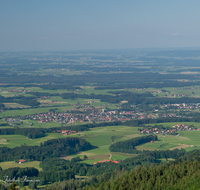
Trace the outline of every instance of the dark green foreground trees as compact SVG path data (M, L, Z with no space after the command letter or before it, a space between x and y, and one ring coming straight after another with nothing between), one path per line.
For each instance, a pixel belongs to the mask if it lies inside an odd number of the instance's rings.
M45 190L61 190L65 189L65 190L69 189L98 190L155 190L196 190L200 189L200 161L195 159L191 161L183 162L178 161L165 164L157 165L152 165L148 167L139 166L129 172L120 170L113 172L114 175L104 174L100 178L92 177L84 181L78 180L74 180L74 179L53 184L45 188ZM111 176L111 180L106 180L106 178L110 178ZM100 179L102 182L99 183ZM103 176L105 179L104 181Z

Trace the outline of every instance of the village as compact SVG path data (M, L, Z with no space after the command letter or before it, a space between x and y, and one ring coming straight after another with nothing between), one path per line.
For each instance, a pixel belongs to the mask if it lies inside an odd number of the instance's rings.
M90 107L89 109L85 109L84 112L75 111L73 112L60 112L62 113L53 112L33 114L25 116L19 116L14 118L10 118L12 117L6 119L9 124L11 125L15 125L17 121L18 122L24 120L35 120L39 123L57 122L63 124L73 124L87 122L99 122L120 121L124 121L142 119L156 119L160 117L181 117L175 114L163 114L153 113L139 112L138 110L134 111L120 111L114 110L110 111L106 111L103 109L94 108Z
M172 126L174 128L169 129L168 128L166 129L163 127L159 128L155 127L149 127L147 128L143 127L143 130L139 131L143 134L171 134L171 133L179 131L196 130L193 126L189 126L184 124L179 124ZM199 131L200 129L196 129Z

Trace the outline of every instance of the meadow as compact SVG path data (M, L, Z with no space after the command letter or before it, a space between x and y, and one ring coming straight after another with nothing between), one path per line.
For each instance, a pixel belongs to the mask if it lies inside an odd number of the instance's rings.
M88 160L82 161L89 164L99 160L106 159L110 158L114 160L123 160L135 156L134 154L117 153L110 152L109 149L110 144L114 143L114 142L127 140L142 135L138 130L139 127L116 126L112 126L108 127L104 127L94 128L89 131L84 132L80 137L85 138L89 142L94 145L98 146L98 148L91 150L78 153L70 156L75 157L80 156L81 159L84 155L88 155ZM189 151L196 149L200 149L200 140L199 142L200 135L200 131L179 131L179 136L169 135L165 135L158 134L158 140L153 143L147 143L136 147L136 149L141 150L168 150L168 149L172 150L175 148L184 148ZM115 140L113 143L110 137L115 136ZM172 125L172 123L166 123L166 126ZM193 123L184 123L190 125ZM173 123L174 125L179 123Z
M109 159L110 158L114 160L123 160L135 156L134 154L128 154L115 152L115 153L109 151L109 146L113 143L126 140L137 137L143 135L137 130L141 127L117 126L108 126L104 127L91 128L89 131L83 131L83 132L71 135L70 136L82 138L86 140L92 144L96 146L96 148L91 150L79 152L64 158L66 159L70 159L74 157L78 157L82 158L85 154L88 158L87 160L81 161L89 164L93 163L97 160ZM166 135L158 134L158 140L153 143L147 143L136 147L136 149L141 150L164 150L178 148L184 148L188 151L195 149L200 149L200 143L199 139L200 135L200 131L179 131L179 136L170 135ZM13 148L17 146L25 145L32 146L36 145L40 146L40 143L50 139L57 138L67 138L61 134L55 133L49 133L45 137L37 139L30 139L24 136L20 135L0 135L0 146L6 146L10 148ZM171 126L179 123L165 123L165 126ZM192 123L187 122L186 124L197 124L190 122Z
M63 138L65 137L61 134L55 133L50 133L45 136L45 137L37 139L29 139L28 137L21 135L0 135L0 147L6 146L7 147L11 148L18 147L22 145L33 146L37 145L38 146L41 144L39 143L52 139L59 138Z
M38 161L33 161L20 164L13 161L10 161L6 162L0 162L0 167L4 170L9 168L20 167L20 168L33 167L39 170L40 171L42 171L42 168L39 166L40 162Z

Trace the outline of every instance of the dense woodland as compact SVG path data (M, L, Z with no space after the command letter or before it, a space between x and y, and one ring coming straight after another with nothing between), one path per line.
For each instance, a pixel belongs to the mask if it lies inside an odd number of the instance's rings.
M198 150L188 153L183 150L175 150L171 151L156 151L152 154L151 152L139 157L127 159L119 167L115 167L115 170L108 172L106 163L101 165L105 165L105 172L100 175L90 177L83 181L74 179L53 184L45 188L49 190L66 189L100 189L114 189L154 189L198 189L199 185L199 180L198 176L200 168L200 158L199 160L200 151ZM155 162L156 158L169 158L169 157L177 160L164 163L160 162ZM138 160L143 160L142 162ZM197 169L194 168L197 166ZM133 161L135 158L135 162Z
M191 161L184 163L180 163L168 165L163 165L154 167L142 168L144 167L139 167L129 173L125 174L120 177L110 181L104 182L97 186L90 187L84 188L82 189L89 189L93 190L98 189L109 189L113 190L120 189L118 190L131 189L153 189L157 190L170 189L199 189L200 181L199 183L200 162L196 160L192 161Z
M149 142L153 142L157 140L157 136L155 135L147 135L149 136L145 136L133 138L129 140L117 142L111 145L110 145L109 149L111 152L115 152L132 153L136 153L137 151L135 147L136 146Z
M34 107L36 107L40 105L40 103L35 100L34 97L17 96L13 97L5 97L0 95L0 106L3 107L5 107L1 104L6 103L16 103L29 106Z
M66 161L66 160L58 158L54 158L48 157L41 162L40 165L44 171L39 172L36 168L12 168L4 170L0 169L0 176L8 176L9 178L18 177L25 175L29 176L29 178L34 179L38 179L41 181L36 184L38 185L42 185L46 184L50 181L52 183L70 179L69 183L73 182L71 185L76 187L77 183L83 187L86 185L99 184L108 180L116 177L122 174L122 173L130 171L140 165L144 166L148 166L150 164L158 164L162 162L158 159L165 158L173 158L175 159L180 158L185 155L182 159L185 160L188 158L185 150L175 150L171 151L167 150L168 151L147 151L142 154L132 158L127 159L122 162L118 164L110 163L99 164L95 165L91 165L79 162L81 158L75 158L70 161ZM81 182L77 180L74 181L76 175L85 176L86 174L89 178ZM27 185L27 183L21 183L18 185L22 186ZM194 153L192 156L196 155L198 153ZM30 172L30 175L27 173Z
M81 139L74 137L69 138L53 139L40 144L40 146L30 146L22 145L19 147L11 148L5 147L1 147L0 150L0 160L1 162L6 161L14 161L12 160L18 161L19 159L23 159L29 161L37 160L40 161L44 160L46 158L51 157L55 157L66 156L79 151L88 150L94 148L91 144L83 139Z

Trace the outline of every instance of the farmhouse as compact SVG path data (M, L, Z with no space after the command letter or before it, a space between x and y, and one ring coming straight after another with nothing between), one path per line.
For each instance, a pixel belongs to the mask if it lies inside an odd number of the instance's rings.
M27 162L23 159L20 159L19 162L19 164Z
M101 163L111 162L114 163L118 164L119 162L118 161L108 160L104 159L103 161L94 162L94 164Z

